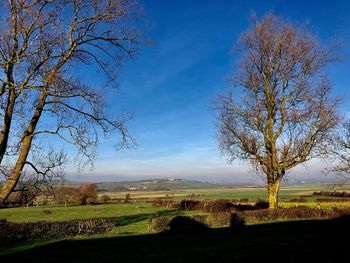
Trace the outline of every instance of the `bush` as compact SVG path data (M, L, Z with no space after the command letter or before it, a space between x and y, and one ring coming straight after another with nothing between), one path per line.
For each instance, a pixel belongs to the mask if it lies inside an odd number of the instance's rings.
M350 197L350 193L343 191L344 192L336 191L331 192L329 191L317 191L319 192L314 192L313 195L322 196L339 197Z
M78 220L54 222L48 222L44 221L40 222L19 224L8 222L5 220L0 220L0 244L7 244L22 241L35 240L39 239L42 240L59 238L71 236L77 236L98 234L107 232L112 230L114 226L113 220L101 219L93 219L91 220Z
M124 203L130 203L132 198L131 199L131 194L129 193L128 192L125 196Z
M183 216L176 216L170 221L169 226L171 232L175 232L202 231L206 229L207 229L207 225L201 222L197 219L197 220L194 218Z
M104 203L106 203L112 200L111 199L108 195L102 195L101 197L101 201Z
M149 232L164 232L174 230L174 231L197 230L203 229L203 226L208 227L220 227L229 226L231 221L231 213L224 212L226 213L214 213L207 215L196 215L184 218L183 216L167 216L157 217L153 216L149 217L148 228Z
M203 209L205 212L214 213L223 212L227 212L235 209L236 207L235 205L228 201L224 200L215 200L217 201L208 202L204 205Z
M264 201L258 201L255 205L243 204L233 204L232 202L225 200L206 201L188 200L182 200L179 205L179 208L183 210L199 210L210 213L230 212L237 211L253 210L260 209L264 209L269 207L268 203Z
M235 227L243 226L246 224L251 224L272 222L278 220L289 220L312 219L327 219L343 217L343 216L350 215L350 208L346 209L316 209L305 207L299 207L295 208L291 208L267 209L238 211L234 213L227 212L217 213L213 213L206 215L197 215L189 217L184 217L180 216L176 217L172 216L156 217L150 217L148 228L150 232L178 231L200 230L205 228L202 227L223 227L228 226Z
M205 204L201 202L196 200L182 200L179 205L179 208L183 210L202 210L204 205Z
M155 232L159 233L160 232L177 231L194 230L203 229L203 225L207 229L207 215L196 215L191 217L175 216L150 216L148 224L148 230L151 232Z
M95 184L81 184L79 188L78 196L77 198L81 206L82 205L91 204L95 202L97 199L97 185Z
M158 232L156 233L168 231L170 230L170 228L169 224L173 217L169 216L157 217L159 216L150 216L148 222L148 230L151 232Z
M238 215L238 214L235 213L231 215L230 220L230 227L240 227L245 225L245 221L243 217Z
M209 226L212 227L220 227L229 226L231 222L231 213L229 212L222 212L218 213L212 213L206 216L205 221L201 221L204 222Z
M269 208L269 203L265 201L261 200L257 202L256 202L254 206L254 209L264 209Z
M290 208L268 209L255 210L247 211L237 212L237 216L241 217L246 223L262 223L269 222L277 220L286 220L309 219L327 219L341 217L345 215L350 214L350 209L317 209L305 207L297 207L295 208Z

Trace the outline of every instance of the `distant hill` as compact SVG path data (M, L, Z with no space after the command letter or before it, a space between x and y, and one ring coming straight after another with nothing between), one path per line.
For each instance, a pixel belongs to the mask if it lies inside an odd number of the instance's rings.
M156 179L133 181L109 182L102 182L96 183L100 191L105 192L133 191L147 191L168 190L195 189L201 189L219 187L223 185L206 182L196 181L181 179L176 179L172 178L170 179Z
M183 179L169 178L167 179L161 178L157 179L150 179L129 181L109 182L92 182L97 185L100 192L109 192L142 191L168 191L190 189L200 189L223 188L248 188L257 187L255 188L265 187L263 183L259 182L254 183L219 183L205 182L193 180ZM335 182L331 180L328 181L310 180L301 181L294 179L283 183L284 186L297 185L308 185L310 184L315 185L332 184ZM76 181L67 180L63 183L65 187L77 187L84 183L88 183L90 182ZM62 186L62 182L57 182L55 186Z

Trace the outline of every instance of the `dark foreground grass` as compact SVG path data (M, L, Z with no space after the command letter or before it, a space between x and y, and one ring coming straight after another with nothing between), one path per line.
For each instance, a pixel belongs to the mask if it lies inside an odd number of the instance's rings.
M209 229L200 233L169 233L146 235L87 239L81 240L65 240L47 244L25 251L0 257L0 262L130 262L248 262L347 262L349 249L350 219L345 217L340 219L325 220L299 221L253 225L235 229L224 228L218 229Z

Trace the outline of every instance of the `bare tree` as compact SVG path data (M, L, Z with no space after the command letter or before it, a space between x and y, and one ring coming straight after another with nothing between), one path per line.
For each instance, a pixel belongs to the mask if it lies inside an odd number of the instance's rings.
M75 187L65 187L61 186L63 187L54 188L54 198L57 204L65 204L66 207L67 205L67 203L78 203L79 189Z
M218 98L217 111L218 139L221 151L228 157L230 161L237 159L249 161L266 180L269 199L269 207L274 208L278 206L278 194L281 181L287 171L314 158L322 156L326 150L323 146L329 134L336 126L338 122L337 106L338 101L331 96L332 84L321 74L322 69L328 64L335 61L333 50L323 47L309 31L272 14L268 14L259 22L254 17L250 30L243 34L238 43L238 54L242 57L237 65L237 70L233 77L233 87L227 94Z
M332 163L331 167L326 172L334 173L340 177L342 183L350 181L350 120L343 123L341 127L332 138Z
M84 184L80 185L79 190L77 197L78 202L82 205L90 204L94 203L97 199L97 195L98 189L96 184L92 184L88 183L89 184Z
M50 137L55 136L65 142L77 146L79 154L77 161L86 160L92 162L95 156L95 148L98 144L100 135L116 130L120 136L117 144L122 147L133 141L124 123L131 118L127 114L112 117L106 105L105 98L107 87L116 86L116 78L121 62L127 58L132 58L140 44L145 42L141 39L143 24L140 20L140 8L134 0L59 0L55 1L41 0L10 0L2 2L0 33L0 130L0 166L12 167L10 173L0 191L0 205L15 188L23 170L28 166L35 171L34 163L31 162L33 149L38 146L45 147L52 141ZM110 85L100 85L103 79ZM94 73L98 68L99 72Z

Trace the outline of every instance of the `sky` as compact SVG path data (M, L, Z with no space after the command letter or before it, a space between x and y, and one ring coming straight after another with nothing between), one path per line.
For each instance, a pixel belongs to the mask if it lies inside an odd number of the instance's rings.
M251 15L254 11L260 18L271 11L294 22L301 23L308 23L321 42L328 43L334 38L341 42L340 54L343 58L341 62L327 68L330 79L334 85L335 94L350 99L350 1L288 1L284 0L266 1L190 0L184 1L142 0L146 18L152 24L149 34L153 42L152 47L142 47L135 60L126 63L121 69L119 81L121 92L108 93L108 103L116 114L121 108L133 112L134 118L127 126L136 139L139 146L118 152L112 147L114 136L104 139L98 150L99 155L92 170L83 170L78 173L71 169L68 173L70 178L79 180L102 181L114 181L153 178L182 178L224 183L250 183L258 180L247 164L236 161L230 165L220 153L215 138L214 114L211 109L212 101L229 87L225 80L233 71L234 55L231 51L240 34L248 29ZM322 176L320 161L315 161L292 171L293 180L302 180ZM350 109L349 102L343 105L342 112L347 116Z

